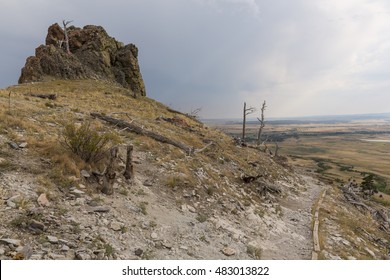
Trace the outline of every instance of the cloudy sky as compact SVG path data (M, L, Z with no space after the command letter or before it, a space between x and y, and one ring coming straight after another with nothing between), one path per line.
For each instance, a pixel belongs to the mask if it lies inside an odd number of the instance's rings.
M16 83L27 56L33 55L36 47L44 42L48 26L63 19L72 20L76 26L91 24L103 26L111 36L125 43L135 43L139 49L139 61L149 96L186 113L201 107L201 117L210 118L240 117L243 102L259 108L263 100L268 101L267 116L273 117L390 112L390 1L386 0L107 0L85 1L81 0L0 0L0 88Z

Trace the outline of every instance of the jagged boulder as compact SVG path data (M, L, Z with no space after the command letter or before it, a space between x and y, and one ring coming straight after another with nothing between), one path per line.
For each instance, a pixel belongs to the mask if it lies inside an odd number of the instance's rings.
M138 62L138 48L133 44L124 45L108 35L104 28L99 26L88 25L83 28L79 28L72 26L67 29L70 53L65 52L65 35L63 30L57 23L49 27L45 45L39 46L35 52L35 56L28 57L19 79L19 83L42 81L48 78L79 79L90 78L114 81L120 84L124 87L132 90L134 94L145 96L146 94L145 88Z

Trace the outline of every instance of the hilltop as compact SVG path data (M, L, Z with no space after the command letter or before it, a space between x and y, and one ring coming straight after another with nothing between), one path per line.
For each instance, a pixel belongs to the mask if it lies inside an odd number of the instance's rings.
M387 258L389 242L387 223L355 208L345 197L340 188L321 181L309 170L288 165L285 157L277 157L256 147L238 145L234 139L221 131L208 127L193 116L174 110L115 80L102 76L59 77L50 72L42 72L38 69L37 81L22 83L0 91L0 259L288 259ZM65 69L69 59L80 62L76 47L70 55L47 39L47 46L39 47L50 52L27 59L22 78L31 63L55 57L59 59L55 69ZM85 71L97 72L99 62ZM75 34L83 33L85 29L73 29Z

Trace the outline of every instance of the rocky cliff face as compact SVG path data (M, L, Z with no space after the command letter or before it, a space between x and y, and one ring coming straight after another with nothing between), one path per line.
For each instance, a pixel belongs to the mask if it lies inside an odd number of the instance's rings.
M146 96L145 88L138 62L138 48L133 44L125 45L111 37L107 33L101 26L86 25L83 29L72 26L67 29L69 38L69 45L70 53L65 52L65 37L63 29L56 23L49 27L45 45L40 46L36 49L35 56L28 57L19 79L19 83L23 83L37 81L41 81L51 77L66 79L80 79L89 78L113 81L117 82L126 88L130 89L137 95Z

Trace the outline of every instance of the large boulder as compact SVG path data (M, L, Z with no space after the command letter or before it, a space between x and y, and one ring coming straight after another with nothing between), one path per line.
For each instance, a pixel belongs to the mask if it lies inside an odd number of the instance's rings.
M71 79L83 79L87 78L100 79L117 82L126 88L130 89L137 95L146 96L145 88L138 62L138 48L133 44L125 45L109 36L103 27L90 25L80 28L72 26L67 29L70 53L66 52L64 31L57 23L49 27L45 45L39 46L35 52L35 56L28 57L19 79L19 83L41 81L52 78Z

